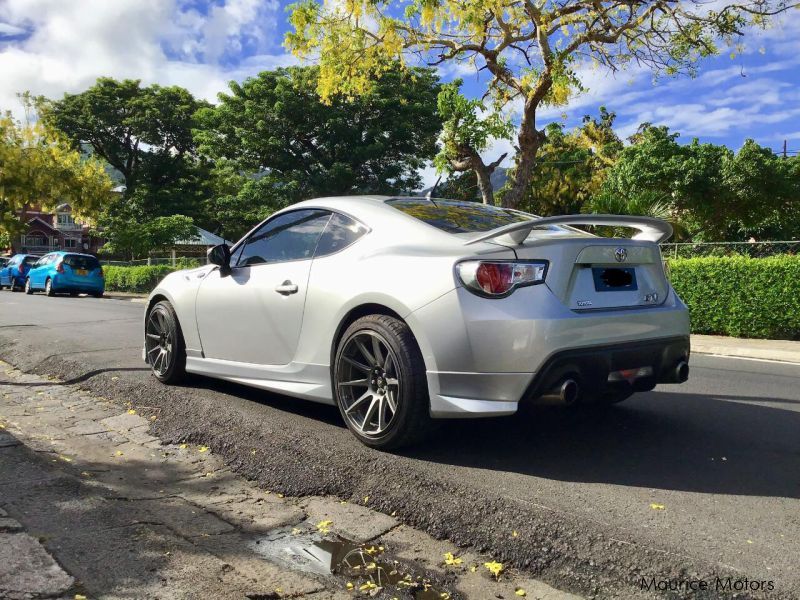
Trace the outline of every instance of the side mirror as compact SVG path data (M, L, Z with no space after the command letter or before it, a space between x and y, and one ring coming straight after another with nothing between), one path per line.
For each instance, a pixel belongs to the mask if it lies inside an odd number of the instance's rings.
M220 244L209 249L207 253L208 261L210 263L220 267L220 275L224 277L230 274L230 257L231 259L230 247L226 244Z

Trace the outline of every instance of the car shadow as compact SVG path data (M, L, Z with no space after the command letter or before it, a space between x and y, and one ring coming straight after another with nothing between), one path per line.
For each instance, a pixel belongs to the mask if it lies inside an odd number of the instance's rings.
M548 407L525 407L512 417L447 422L430 442L409 449L404 455L415 459L450 465L502 471L569 482L599 483L709 493L800 498L800 413L774 406L800 403L791 399L676 393L657 391L635 396L623 404L603 409Z

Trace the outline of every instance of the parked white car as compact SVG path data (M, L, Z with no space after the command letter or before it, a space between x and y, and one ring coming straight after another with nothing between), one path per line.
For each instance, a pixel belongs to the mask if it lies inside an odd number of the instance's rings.
M688 378L689 322L687 309L666 280L658 243L672 235L669 224L649 218L588 215L542 218L526 213L474 203L434 199L361 196L307 200L272 215L231 248L222 245L209 250L210 265L169 274L150 295L144 319L144 358L162 383L178 383L186 372L224 379L304 399L337 405L349 429L366 445L392 449L421 438L433 419L514 414L520 403L545 397L567 404L582 402L612 404L661 383L680 383ZM577 229L573 225L602 225L637 229L633 238L602 238Z

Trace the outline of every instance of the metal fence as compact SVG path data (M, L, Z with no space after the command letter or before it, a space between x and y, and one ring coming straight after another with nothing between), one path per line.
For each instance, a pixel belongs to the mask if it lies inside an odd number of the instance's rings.
M766 241L744 242L719 242L697 243L667 243L661 244L661 251L664 258L686 258L716 256L722 257L727 256L742 256L754 258L762 258L776 255L795 254L800 254L800 239L791 241Z
M101 265L110 266L131 266L154 265L164 265L187 268L197 266L205 265L208 261L206 256L201 256L193 255L191 256L156 256L143 259L125 260L107 260L100 258Z

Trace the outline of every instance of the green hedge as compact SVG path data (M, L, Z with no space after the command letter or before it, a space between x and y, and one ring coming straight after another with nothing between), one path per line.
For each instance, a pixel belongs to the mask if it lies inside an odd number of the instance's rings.
M136 292L148 293L168 274L176 269L169 265L143 265L141 266L105 266L104 269L107 291Z
M781 255L765 258L729 257L710 257L669 260L670 278L674 288L690 309L692 332L751 338L800 339L800 256Z

